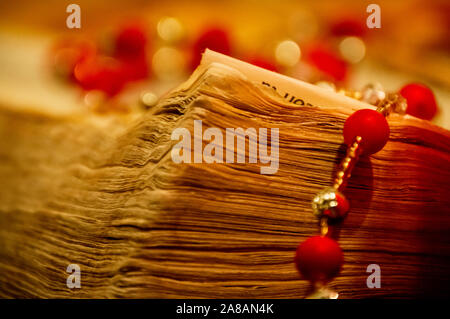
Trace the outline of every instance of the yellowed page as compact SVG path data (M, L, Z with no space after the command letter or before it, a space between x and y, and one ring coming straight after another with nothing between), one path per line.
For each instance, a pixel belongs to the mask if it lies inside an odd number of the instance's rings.
M335 108L339 108L343 107L352 109L369 108L376 108L371 105L349 97L331 91L312 84L271 71L253 65L208 49L207 49L202 57L200 69L203 70L213 63L219 63L233 68L239 71L249 80L260 85L274 89L282 98L289 102L299 106L315 106Z

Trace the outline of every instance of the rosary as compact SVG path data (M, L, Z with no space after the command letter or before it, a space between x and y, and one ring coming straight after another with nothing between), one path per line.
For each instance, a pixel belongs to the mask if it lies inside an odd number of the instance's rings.
M343 192L354 168L360 156L369 156L381 150L389 140L390 130L386 117L392 112L402 114L406 113L407 109L418 101L414 94L420 93L421 87L416 84L411 84L404 87L399 93L386 93L380 88L370 84L361 92L340 91L341 93L377 106L377 110L363 109L357 111L347 118L343 129L344 141L347 146L347 152L334 179L333 185L319 192L312 200L312 208L314 215L319 219L320 234L309 238L298 246L295 257L295 264L302 277L310 281L314 288L314 292L306 298L312 299L337 299L339 294L325 287L327 283L337 276L341 269L344 261L343 253L338 243L330 237L328 226L331 220L335 221L342 220L348 213L350 206ZM413 106L425 112L435 107L434 96L433 99L420 99L422 104Z

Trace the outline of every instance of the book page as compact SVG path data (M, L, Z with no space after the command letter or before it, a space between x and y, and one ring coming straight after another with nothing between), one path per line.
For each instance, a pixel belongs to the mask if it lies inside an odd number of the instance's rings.
M354 110L365 108L370 108L375 109L376 107L367 103L342 95L309 83L280 74L239 60L216 52L208 49L207 48L202 57L200 69L203 70L213 63L219 63L234 68L240 72L250 81L267 88L271 88L287 102L300 106L312 106L336 108L348 108Z

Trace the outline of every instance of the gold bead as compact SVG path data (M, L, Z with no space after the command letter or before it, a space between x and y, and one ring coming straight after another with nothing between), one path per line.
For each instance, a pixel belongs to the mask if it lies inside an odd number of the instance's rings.
M376 105L386 98L386 94L382 87L379 83L375 83L373 84L369 84L364 87L362 91L362 96L361 100L372 105Z
M150 108L157 104L158 100L158 96L154 93L150 91L143 91L140 96L140 101L142 105L146 108Z
M331 218L336 218L344 216L348 210L349 206L348 202L344 195L332 187L328 187L320 192L313 198L312 203L312 207L314 215L320 218L323 216L327 216Z
M325 287L321 286L317 287L315 287L314 291L309 295L304 298L306 299L338 299L339 295L337 292Z

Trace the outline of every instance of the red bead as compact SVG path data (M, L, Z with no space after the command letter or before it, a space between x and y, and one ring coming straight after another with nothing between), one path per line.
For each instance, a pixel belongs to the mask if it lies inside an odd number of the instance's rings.
M123 75L127 81L135 81L147 78L150 72L148 63L147 58L145 54L141 54L140 56L136 56L134 59L128 60L121 60L123 63Z
M331 23L330 27L330 31L332 35L340 37L343 36L352 36L363 37L366 33L367 28L365 24L365 19L359 17L353 16L344 16L337 19Z
M350 146L355 140L358 135L362 138L361 144L362 154L367 155L373 154L381 150L387 142L389 138L390 130L387 121L383 115L375 110L367 109L359 110L352 114L345 122L343 133L345 143Z
M127 79L125 73L124 64L113 58L98 56L94 57L81 62L76 65L74 71L74 76L77 83L85 90L98 90L102 91L111 97L119 93L124 86Z
M52 64L57 74L62 76L67 77L71 80L74 80L73 75L74 69L77 63L81 62L90 58L97 54L97 49L95 45L91 42L87 40L67 39L63 39L65 40L58 41L53 47L51 51Z
M341 249L337 242L328 237L319 236L315 236L309 238L298 246L295 258L295 262L298 270L303 277L313 282L327 282L336 276L339 272L343 263L343 254Z
M144 29L141 25L137 24L130 24L123 27L118 33L115 40L115 57L122 59L128 60L140 57L145 54L147 43L147 36Z
M126 82L140 80L149 77L149 68L147 59L148 41L144 26L137 23L124 26L120 29L115 40L115 48L114 57L121 61L123 65L122 75L126 78Z
M254 57L248 62L256 66L269 70L274 72L278 72L279 71L278 68L275 63L268 59L266 59L262 57Z
M425 85L416 83L412 83L405 86L400 90L400 94L407 100L407 108L406 113L417 117L423 119L427 120L431 120L435 116L437 112L437 104L433 92Z
M335 53L327 47L321 44L316 44L318 45L314 45L307 50L307 58L310 63L326 75L333 80L338 81L343 81L347 77L348 65L346 61L342 59Z
M201 58L202 54L207 48L212 50L223 54L230 55L231 51L231 42L227 31L220 28L215 27L206 30L202 33L200 35L195 42L192 49L191 68L194 69L199 65Z
M350 206L348 201L345 196L344 196L339 192L335 191L337 204L337 206L332 208L333 209L327 209L323 211L323 215L332 218L341 218L345 217L345 216L349 210Z

